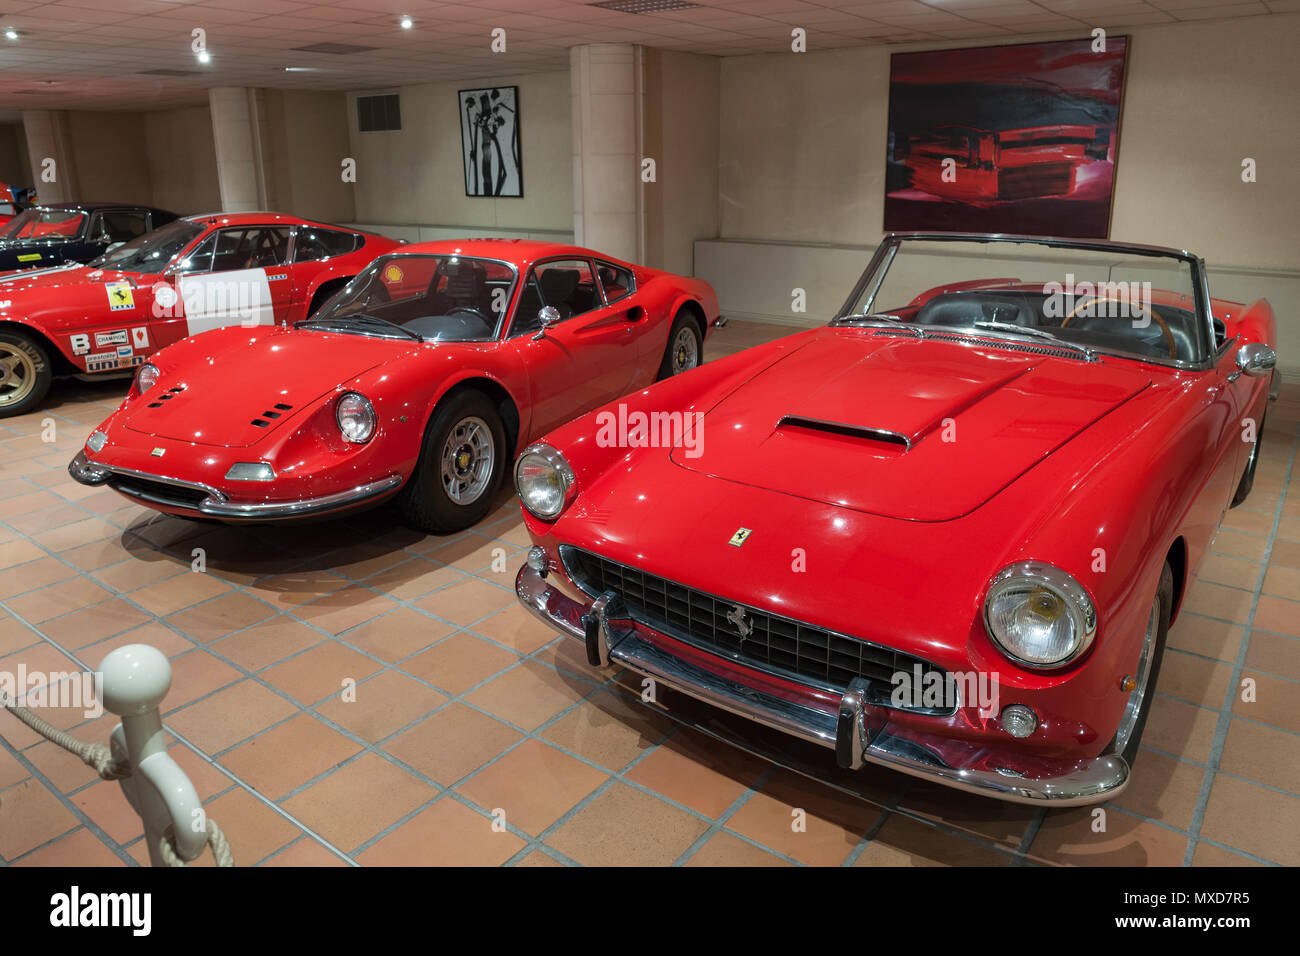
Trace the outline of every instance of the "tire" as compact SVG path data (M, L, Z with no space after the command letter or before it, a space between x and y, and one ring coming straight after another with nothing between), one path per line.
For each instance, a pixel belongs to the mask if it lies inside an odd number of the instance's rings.
M507 456L505 430L493 401L478 391L464 389L439 403L427 427L415 471L397 496L395 503L400 513L409 524L428 533L449 534L467 529L486 516L493 506L494 493L504 473ZM490 442L490 459L483 467L481 452L486 442ZM460 500L453 496L459 490Z
M1106 752L1120 755L1131 768L1134 762L1153 700L1168 633L1172 613L1173 591L1173 572L1167 561L1163 566L1157 592L1153 599L1148 634L1132 674L1137 679L1138 685L1131 694L1115 736L1108 747Z
M31 411L41 403L49 391L53 378L53 371L49 356L38 339L22 331L7 329L0 331L0 419L15 416Z
M702 360L702 339L699 327L689 310L683 309L677 313L670 330L667 345L656 380L662 380L698 366Z
M1240 481L1230 507L1236 507L1245 502L1251 492L1258 462L1260 448L1264 435L1263 429L1266 418L1266 413L1261 416L1246 468Z

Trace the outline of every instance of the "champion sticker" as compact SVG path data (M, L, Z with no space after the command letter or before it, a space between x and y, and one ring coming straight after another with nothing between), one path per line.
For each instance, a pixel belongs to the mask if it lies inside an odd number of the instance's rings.
M127 330L119 330L111 332L95 334L95 343L97 347L104 348L125 345L129 342Z
M134 309L134 302L131 284L124 282L113 282L105 285L110 305L110 311L119 311Z

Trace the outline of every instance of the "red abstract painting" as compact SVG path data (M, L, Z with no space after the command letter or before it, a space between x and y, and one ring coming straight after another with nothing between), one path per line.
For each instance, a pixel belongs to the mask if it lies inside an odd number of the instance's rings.
M1108 238L1118 140L1127 39L1121 36L1045 43L898 54L892 56L884 230L891 231L933 230Z

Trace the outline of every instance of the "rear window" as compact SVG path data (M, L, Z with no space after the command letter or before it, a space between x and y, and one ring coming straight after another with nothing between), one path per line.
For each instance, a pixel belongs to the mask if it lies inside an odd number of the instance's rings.
M295 262L316 261L353 252L361 246L361 237L354 233L318 228L302 228L298 232L294 257Z

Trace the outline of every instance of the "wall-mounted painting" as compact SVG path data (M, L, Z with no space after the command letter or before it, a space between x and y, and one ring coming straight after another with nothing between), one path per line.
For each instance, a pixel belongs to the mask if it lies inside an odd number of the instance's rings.
M523 195L518 96L518 86L504 86L480 89L462 90L458 93L462 135L466 196L517 198Z
M1101 51L1093 39L892 55L884 229L888 231L935 230L1099 238L1108 237L1118 140L1127 37L1106 37Z

